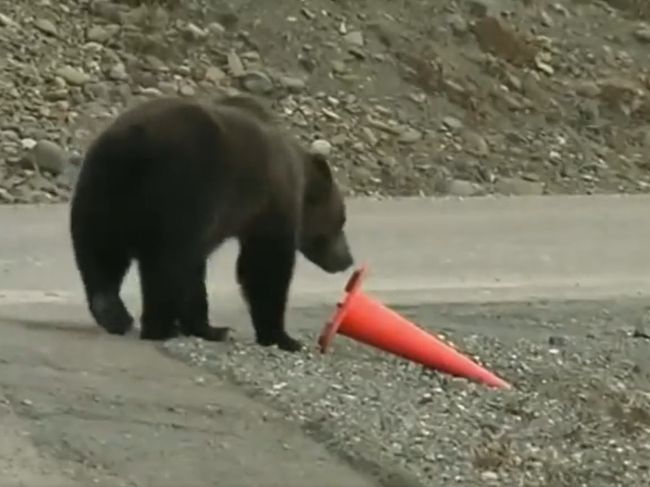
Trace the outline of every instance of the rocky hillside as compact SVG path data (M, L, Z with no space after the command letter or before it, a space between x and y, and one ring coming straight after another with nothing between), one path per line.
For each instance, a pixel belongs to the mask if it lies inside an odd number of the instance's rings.
M160 0L156 1L58 0L0 0L0 203L61 201L67 199L81 153L89 140L114 114L140 99L164 94L209 97L225 91L248 91L267 99L313 149L330 153L341 183L352 193L392 195L435 194L471 195L492 192L511 194L624 192L646 192L650 186L650 26L650 3L645 0L276 0Z

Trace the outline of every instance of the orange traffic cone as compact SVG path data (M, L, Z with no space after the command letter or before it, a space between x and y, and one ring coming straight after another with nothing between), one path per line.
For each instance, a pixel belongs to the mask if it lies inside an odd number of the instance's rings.
M322 353L326 352L335 334L339 333L361 342L428 367L453 375L468 378L498 388L511 388L510 384L501 379L446 344L362 292L360 288L367 269L364 265L353 273L345 288L347 294L342 302L337 305L337 310L323 328L318 341Z

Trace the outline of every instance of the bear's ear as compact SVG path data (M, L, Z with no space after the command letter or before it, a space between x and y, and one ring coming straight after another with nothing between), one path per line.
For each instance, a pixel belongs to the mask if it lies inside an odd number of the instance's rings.
M332 172L326 158L321 154L310 153L307 157L307 177L305 195L307 203L312 204L316 204L328 198L331 193L333 183L334 183Z

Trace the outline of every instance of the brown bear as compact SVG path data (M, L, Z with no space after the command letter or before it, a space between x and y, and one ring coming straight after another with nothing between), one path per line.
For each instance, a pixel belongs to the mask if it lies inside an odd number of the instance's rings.
M95 139L86 152L70 204L70 229L75 263L80 274L89 310L97 324L111 334L124 335L134 323L120 296L121 284L133 259L138 265L142 294L141 339L164 340L182 334L219 342L227 338L228 328L210 326L205 282L207 258L227 239L236 238L240 246L236 266L237 280L246 301L258 344L296 352L302 345L285 331L285 310L297 252L328 273L343 272L354 263L345 233L346 213L343 199L324 156L311 153L281 128L271 113L256 100L246 96L228 96L211 103L175 98L160 98L144 102L122 113Z

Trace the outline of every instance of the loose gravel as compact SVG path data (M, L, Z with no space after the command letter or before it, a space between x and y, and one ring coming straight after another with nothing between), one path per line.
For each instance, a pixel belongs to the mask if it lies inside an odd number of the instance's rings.
M323 357L313 350L293 355L254 346L251 341L236 340L222 347L191 339L172 340L163 346L172 355L232 380L254 395L270 403L355 462L370 461L385 467L397 466L429 486L509 485L568 487L647 486L650 470L650 342L637 333L644 314L643 302L620 303L564 303L469 306L429 306L395 309L424 326L434 326L460 348L515 385L513 391L495 391L461 379L445 376L337 336L332 352ZM314 343L319 311L296 312L304 326L300 334L308 343Z

